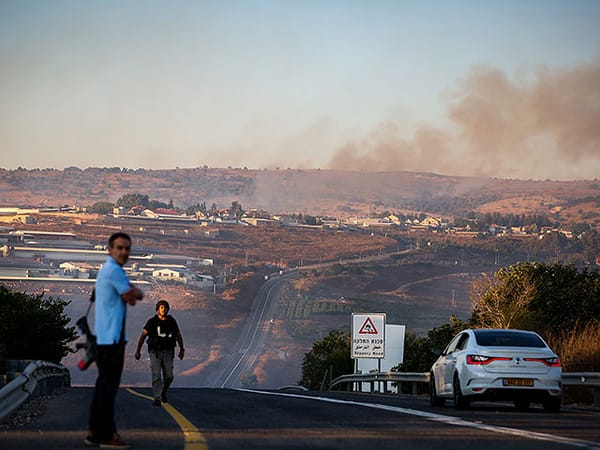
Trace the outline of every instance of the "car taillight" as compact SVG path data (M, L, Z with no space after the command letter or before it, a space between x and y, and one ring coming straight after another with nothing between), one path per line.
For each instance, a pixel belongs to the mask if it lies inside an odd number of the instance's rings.
M561 365L560 359L557 357L552 357L548 358L524 358L525 361L532 362L540 362L550 367L560 367Z
M494 361L509 361L512 359L508 357L491 357L480 355L467 355L466 360L467 364L478 365L486 365Z

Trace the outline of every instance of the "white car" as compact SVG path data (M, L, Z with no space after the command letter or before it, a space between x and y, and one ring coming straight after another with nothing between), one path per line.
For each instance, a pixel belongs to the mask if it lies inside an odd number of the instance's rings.
M455 336L432 366L430 373L430 401L433 406L442 406L446 399L453 399L455 408L464 408L469 406L470 402L478 400L496 400L513 401L517 409L526 410L532 402L541 403L545 411L554 412L560 411L562 391L562 372L560 359L536 332L512 329L468 329L462 331Z

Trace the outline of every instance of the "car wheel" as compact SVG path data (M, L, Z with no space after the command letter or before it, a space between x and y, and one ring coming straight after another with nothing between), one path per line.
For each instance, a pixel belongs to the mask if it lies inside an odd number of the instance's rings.
M560 396L558 397L550 397L543 401L542 406L543 404L544 411L549 412L559 412L561 408L561 398Z
M457 409L464 409L469 407L469 402L462 393L458 376L459 375L455 373L453 381L453 393L454 407Z
M514 403L516 409L520 411L526 411L528 410L530 405L530 401L526 400L516 400Z
M435 381L434 376L433 374L430 374L430 404L433 406L444 406L445 402L445 399L438 397L435 385Z

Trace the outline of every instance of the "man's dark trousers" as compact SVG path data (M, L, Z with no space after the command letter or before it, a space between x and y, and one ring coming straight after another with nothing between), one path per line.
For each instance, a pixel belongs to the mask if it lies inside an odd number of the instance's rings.
M116 431L116 427L114 418L115 402L116 397L119 386L124 364L124 358L125 342L111 345L98 345L96 364L98 368L98 375L91 405L89 424L90 430L95 439L102 440L110 439Z

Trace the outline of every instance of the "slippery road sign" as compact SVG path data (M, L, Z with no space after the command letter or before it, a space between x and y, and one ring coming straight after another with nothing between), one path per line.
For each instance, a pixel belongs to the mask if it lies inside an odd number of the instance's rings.
M385 326L386 318L385 313L377 313L375 314L352 314L352 352L351 357L355 359L358 358L385 358Z

